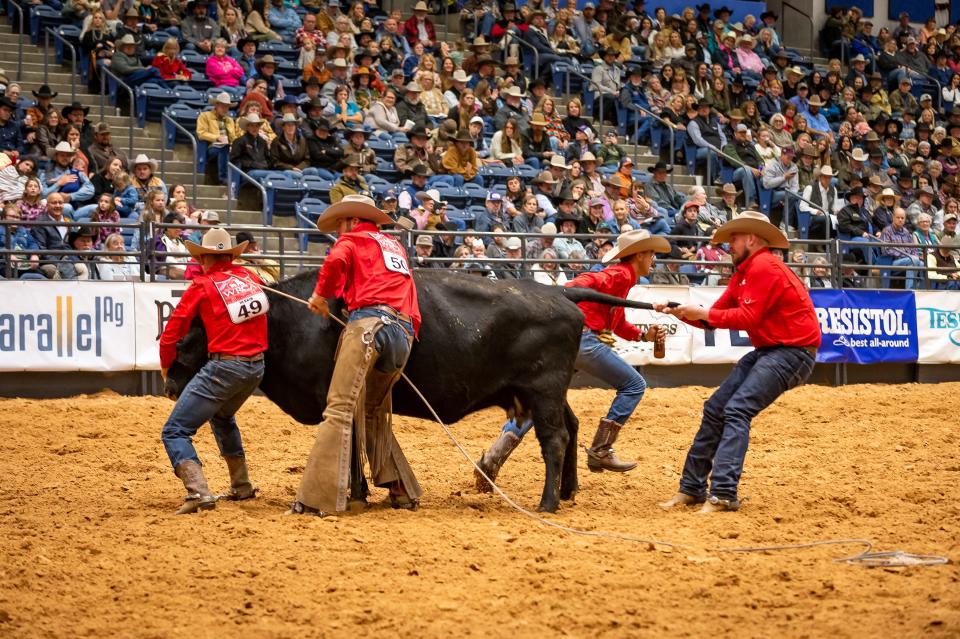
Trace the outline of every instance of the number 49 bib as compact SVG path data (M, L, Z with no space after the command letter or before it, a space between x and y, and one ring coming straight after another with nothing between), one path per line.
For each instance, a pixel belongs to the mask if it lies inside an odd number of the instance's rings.
M235 324L239 324L264 314L269 310L269 303L265 293L259 286L252 282L237 276L232 275L227 278L214 283L227 309L231 321Z
M407 276L411 275L403 247L397 241L390 237L379 233L368 233L369 236L377 242L380 247L385 266L389 270Z

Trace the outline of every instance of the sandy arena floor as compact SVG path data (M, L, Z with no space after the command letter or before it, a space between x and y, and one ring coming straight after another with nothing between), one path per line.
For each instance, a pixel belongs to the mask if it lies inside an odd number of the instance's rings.
M832 558L860 552L856 545L772 554L719 555L703 550L664 551L647 545L564 535L527 520L493 496L475 493L469 468L436 425L400 417L397 433L427 493L416 513L393 511L380 503L386 492L376 491L368 512L326 520L282 516L297 484L314 429L296 424L265 399L251 399L239 415L252 472L264 495L254 502L221 503L215 511L182 518L171 515L183 496L157 437L171 406L166 399L122 397L106 394L56 401L0 400L0 585L0 637L114 637L511 636L861 637L960 636L960 567L956 564L925 568L873 569L834 563ZM741 493L752 498L740 513L699 516L692 511L664 513L655 502L672 494L707 388L651 389L618 446L623 457L639 459L640 468L624 476L588 473L581 455L581 493L551 519L570 525L705 546L748 546L851 537L875 540L878 549L960 556L960 432L954 407L960 385L807 387L792 392L756 420ZM502 486L528 508L538 503L543 470L535 438L525 441L503 471ZM490 410L457 424L454 432L476 454L495 437L502 415ZM571 391L572 404L582 421L581 444L589 437L612 392ZM226 488L228 478L206 427L196 442L213 490Z

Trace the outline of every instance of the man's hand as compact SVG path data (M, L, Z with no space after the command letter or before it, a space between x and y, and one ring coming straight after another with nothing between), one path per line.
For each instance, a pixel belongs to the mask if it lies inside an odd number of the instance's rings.
M666 339L666 327L663 325L650 325L642 335L642 341L653 343L654 342L661 338Z
M706 320L708 317L709 310L703 306L692 304L686 304L668 308L667 304L654 304L654 309L658 312L675 316L681 319L694 320Z
M330 312L326 298L314 294L309 298L308 302L310 310L315 314L325 317L329 317Z

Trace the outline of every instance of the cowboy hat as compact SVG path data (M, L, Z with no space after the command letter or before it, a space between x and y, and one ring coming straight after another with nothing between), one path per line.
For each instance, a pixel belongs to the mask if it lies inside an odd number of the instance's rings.
M830 165L825 165L819 168L819 176L825 176L834 177L837 175Z
M469 81L470 77L462 69L458 69L453 72L452 79L455 82L463 82L465 83Z
M74 249L74 242L81 237L87 237L94 238L97 236L97 232L91 228L86 226L82 226L77 229L71 230L67 235L67 245Z
M806 72L801 68L797 66L791 66L786 69L786 73L797 75L802 77L806 75Z
M722 225L715 233L711 241L712 244L721 244L728 241L733 233L753 234L767 241L772 248L789 249L789 243L786 237L779 228L770 223L767 216L757 211L744 211L739 215Z
M53 150L53 153L64 153L73 155L77 152L68 141L62 141L57 144Z
M621 189L629 189L631 184L619 173L615 173L607 179L601 181L601 185L605 187L611 187Z
M245 241L233 246L233 242L229 232L222 228L218 227L214 227L207 232L202 236L201 245L188 240L184 241L185 247L192 257L198 258L202 255L229 255L233 258L238 257L244 250L247 246L249 242Z
M657 171L662 170L668 173L672 172L673 167L669 165L662 161L658 161L656 164L647 168L648 172L653 173Z
M57 97L59 95L58 92L52 92L50 87L45 84L40 86L38 90L32 92L33 96L39 99L42 98L48 98L52 99Z
M252 124L256 124L261 125L265 122L258 113L252 112L238 119L238 125L241 129L245 129L248 125Z
M415 81L410 81L404 88L404 92L419 93L423 91L421 86Z
M506 89L501 92L501 95L506 96L514 97L518 97L522 98L525 94L518 86L512 85Z
M809 100L808 105L810 106L821 107L824 105L822 101L818 95L813 95Z
M483 35L478 35L469 46L470 49L473 50L484 47L490 47L491 43L487 41Z
M877 200L881 200L887 198L893 198L895 201L900 199L900 195L895 192L892 188L884 188L882 192L876 197Z
M567 170L570 168L565 162L563 157L557 154L553 154L550 159L549 166L551 168L557 168Z
M353 194L344 196L339 202L328 207L318 219L316 223L317 229L322 232L329 232L336 231L340 220L344 219L357 218L369 221L377 225L393 224L394 220L388 215L376 207L372 198L364 195Z
M130 34L126 34L121 39L117 41L116 45L119 47L129 45L136 45L136 41L134 37Z
M442 202L438 189L427 189L429 190L417 192L415 196L417 200L422 202L429 199L434 202Z
M280 125L290 124L294 124L296 125L300 124L301 120L296 114L290 113L285 113L279 121Z
M515 56L507 56L501 65L505 67L510 66L519 66L520 62L519 58Z
M131 165L133 167L142 164L148 164L151 168L152 171L156 172L158 169L158 163L156 160L150 159L147 155L143 154L138 154L134 159Z
M557 183L552 174L548 171L542 171L530 182L533 184L540 184L553 185Z
M258 74L264 65L270 64L276 67L277 63L274 57L270 54L267 54L256 60L254 66Z
M231 96L228 92L224 91L208 97L208 103L212 105L220 104L224 104L232 107L235 103L231 98Z
M580 158L581 165L587 162L592 162L597 163L598 161L595 155L592 152L588 151Z
M461 129L457 131L456 135L450 138L453 142L461 142L472 143L473 139L467 129Z
M544 117L542 113L538 111L533 114L529 120L528 123L529 126L538 126L545 127L549 124Z
M81 103L75 101L69 105L62 108L61 115L66 119L72 111L80 110L84 113L85 117L89 112L90 108L81 104Z
M420 0L414 5L413 10L415 12L421 11L425 12L429 10L426 2Z
M869 156L860 148L855 148L850 155L851 159L862 162L869 160Z
M721 187L717 187L717 194L721 196L725 194L731 194L737 196L742 192L737 190L735 185L731 183L725 183Z
M669 253L671 248L669 242L662 236L651 235L647 230L639 229L625 232L618 236L615 248L603 256L602 263L608 263L614 260L647 251L654 251L658 253Z

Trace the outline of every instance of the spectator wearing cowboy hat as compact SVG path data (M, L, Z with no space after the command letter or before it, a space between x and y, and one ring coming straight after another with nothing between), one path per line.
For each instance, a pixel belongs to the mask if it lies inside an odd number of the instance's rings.
M157 174L159 163L155 160L150 158L145 154L138 154L131 163L131 184L136 190L141 201L150 190L156 189L161 191L166 198L168 194L167 186Z
M452 139L447 150L442 157L441 164L445 173L460 177L462 181L455 179L455 186L462 186L463 182L471 182L482 185L482 180L478 174L479 162L476 152L472 147L472 139L468 130L461 128Z
M92 280L101 280L97 264L98 258L91 255L67 255L61 259L66 264L72 264L75 273L75 277L63 277L63 268L60 272L63 279ZM97 231L89 227L82 226L68 233L66 242L68 249L83 252L92 252L97 238Z
M10 99L5 96L0 96L0 151L15 151L22 154L24 142L21 129L14 116L18 107Z
M495 115L493 125L494 129L499 131L503 129L508 119L514 119L517 123L521 134L526 135L529 128L530 113L523 108L522 103L525 94L519 87L511 86L505 89L500 93L503 100L503 105L498 110Z
M825 165L816 170L816 182L807 185L802 192L802 199L799 203L799 210L811 216L809 227L808 237L816 239L829 239L835 235L834 230L837 224L837 216L844 206L844 199L838 194L837 189L832 183L837 174L829 165Z
M344 158L349 159L359 166L360 173L365 174L373 173L376 168L376 153L367 145L367 141L372 133L360 125L352 124L343 131L346 143L343 147Z
M397 107L397 116L401 123L411 122L416 126L421 126L427 129L432 128L432 122L429 118L424 105L420 100L420 96L422 89L418 82L412 80L403 88L404 98Z
M88 147L87 152L94 164L89 168L94 171L100 171L109 164L111 160L115 158L120 159L125 168L128 166L128 159L125 153L111 144L111 132L109 124L105 122L100 122L94 128L94 142Z
M428 9L426 2L420 0L413 6L413 14L403 25L403 34L406 39L408 44L412 49L418 43L422 44L425 51L432 51L436 45L436 34L433 22L427 17Z
M164 328L159 343L162 377L166 379L167 372L176 357L176 345L188 332L197 318L203 322L211 355L200 371L176 399L176 404L162 430L161 439L176 475L182 482L188 494L177 514L186 514L215 508L217 500L208 487L192 438L203 424L210 420L213 433L230 475L231 489L219 500L243 500L255 498L257 490L250 481L240 434L234 414L260 383L264 370L264 352L267 348L267 312L269 304L258 276L234 261L246 249L247 241L234 246L229 233L215 226L203 236L200 244L186 242L186 249L201 265L203 272L193 279ZM228 300L217 285L231 280L238 298Z
M346 157L342 160L342 174L340 178L333 186L330 191L329 198L332 204L340 201L349 195L360 195L369 194L370 190L368 186L361 176L359 171L360 167L356 154L352 156Z
M68 215L92 198L94 194L94 187L84 171L73 168L73 162L77 152L68 142L64 141L57 144L53 151L53 166L43 174L43 197L48 198L51 193L60 193L67 204L65 209Z
M308 150L306 139L300 128L301 119L292 113L285 113L280 120L280 133L273 141L270 146L271 166L277 170L292 172L297 175L309 165Z
M230 161L255 179L266 176L269 172L270 164L269 146L266 141L259 133L264 121L258 113L252 112L240 118L238 124L243 134L232 143L230 149Z
M892 188L884 188L876 198L876 206L873 211L872 221L874 229L884 229L892 223L893 215L900 197Z
M58 92L53 92L48 85L45 84L40 86L38 90L31 91L35 99L35 103L26 110L25 116L30 116L35 126L38 127L46 120L47 116L53 109L51 104L52 100L58 96Z
M729 243L733 262L737 267L737 276L731 279L723 296L709 309L693 303L670 308L665 304L656 304L656 310L673 315L696 327L744 329L756 349L743 357L726 380L705 404L699 430L687 455L677 495L659 505L665 509L703 503L702 513L737 510L740 505L737 492L748 444L751 420L784 392L806 380L813 370L816 350L820 343L820 330L813 304L801 281L770 249L789 249L788 238L761 213L746 211L718 229L711 240L713 244Z
M646 169L652 174L652 178L646 189L647 196L660 207L668 211L671 217L675 216L683 202L683 197L668 181L668 174L673 171L673 167L659 160L655 165Z
M461 69L456 69L450 78L450 86L444 93L444 98L447 104L450 109L456 108L459 104L462 93L467 88L467 84L470 79L468 75Z
M214 108L203 112L198 117L196 128L197 137L200 142L206 143L206 155L208 166L216 166L218 183L223 184L227 179L227 166L229 158L229 147L231 143L242 135L235 121L229 114L230 109L235 105L228 92L222 92L210 96L209 102ZM211 173L208 169L207 174L210 183Z
M250 77L247 82L248 92L257 80L262 80L266 82L267 86L266 96L268 100L273 101L282 100L285 94L282 83L284 78L276 74L277 63L272 54L266 54L257 60L254 66L255 74Z
M116 74L127 84L132 87L137 87L145 82L151 82L159 85L164 88L168 88L172 85L162 78L160 71L157 67L145 67L140 61L136 54L136 48L137 44L133 36L128 34L117 40L117 50L110 59L103 63L109 65L111 70Z
M213 47L213 43L220 31L218 24L208 15L208 6L206 0L191 0L186 7L186 16L183 20L181 28L181 37L186 43L186 48L206 54L211 54Z

